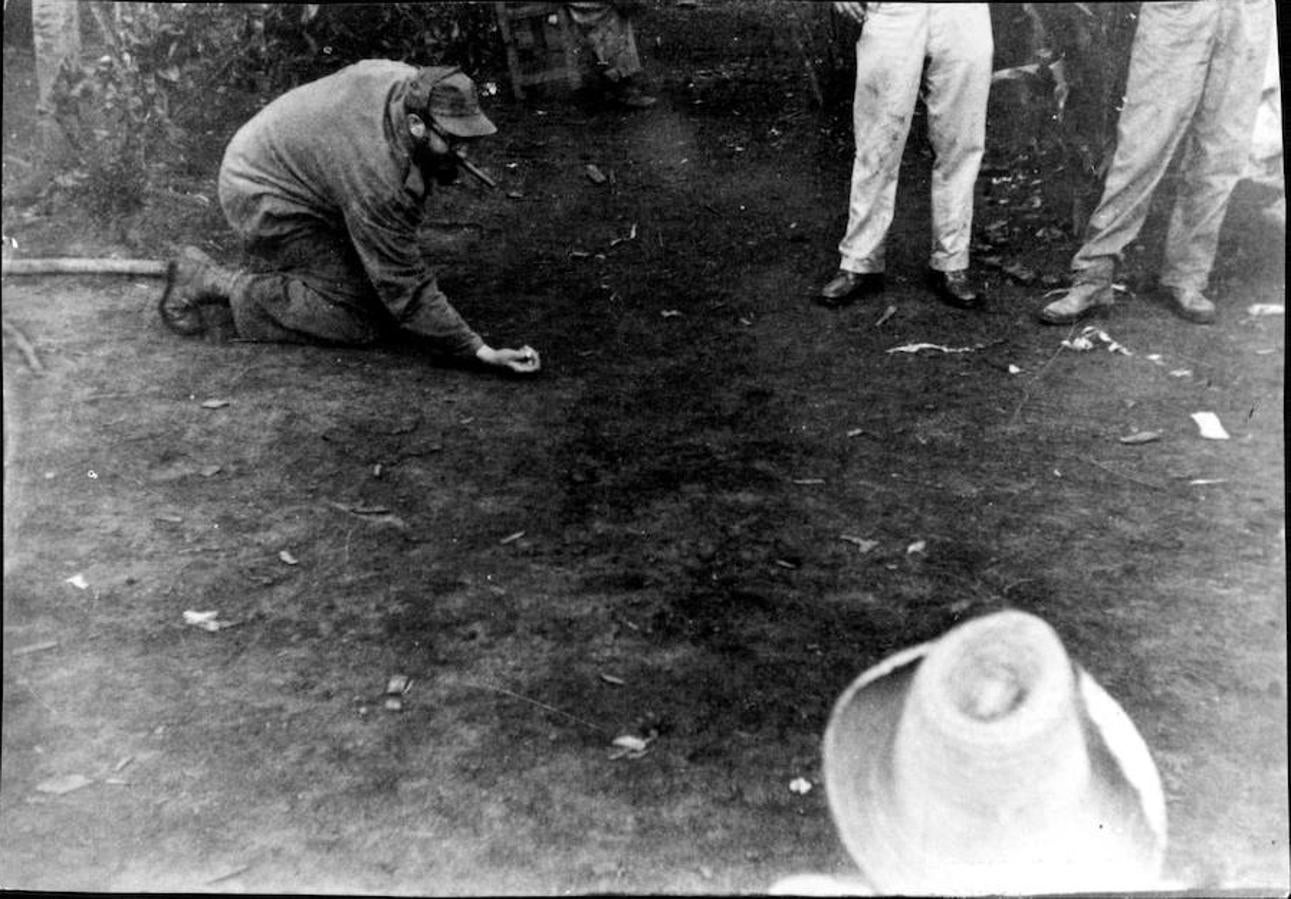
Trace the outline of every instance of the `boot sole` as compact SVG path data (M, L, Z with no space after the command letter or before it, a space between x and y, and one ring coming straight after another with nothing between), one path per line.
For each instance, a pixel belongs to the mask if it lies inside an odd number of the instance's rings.
M1103 316L1115 304L1108 302L1093 304L1076 313L1069 315L1055 315L1049 314L1043 309L1037 313L1036 318L1040 323L1048 325L1066 325L1078 323L1093 317Z

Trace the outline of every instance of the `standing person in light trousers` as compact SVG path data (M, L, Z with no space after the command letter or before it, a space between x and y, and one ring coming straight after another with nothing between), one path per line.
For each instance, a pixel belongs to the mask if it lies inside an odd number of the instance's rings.
M1124 106L1119 118L1116 150L1099 205L1088 225L1084 243L1072 261L1073 287L1038 313L1041 323L1059 325L1074 323L1113 305L1112 276L1125 248L1139 235L1154 195L1182 141L1183 147L1181 177L1168 228L1159 285L1177 315L1196 324L1214 322L1216 305L1205 296L1228 203L1246 165L1267 62L1268 44L1275 34L1276 18L1273 0L1197 0L1193 2L1143 2L1131 53Z
M986 3L846 3L835 3L835 10L861 23L853 107L855 147L847 229L839 247L841 258L838 274L822 289L817 302L833 309L883 291L886 239L893 217L900 164L918 98L922 95L927 109L929 138L935 154L932 176L932 242L928 272L931 286L942 301L960 309L979 309L985 299L968 274L975 183L983 156L993 45L989 8Z

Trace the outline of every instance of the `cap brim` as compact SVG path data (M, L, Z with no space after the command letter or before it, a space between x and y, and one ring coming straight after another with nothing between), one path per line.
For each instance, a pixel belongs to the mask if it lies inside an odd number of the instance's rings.
M872 885L880 891L913 894L924 892L1000 892L1013 871L953 863L950 848L924 844L904 823L894 781L893 753L899 724L915 674L934 643L907 649L864 673L851 684L836 703L823 740L823 774L827 800L840 840ZM1092 695L1100 713L1085 716L1085 731L1092 776L1083 803L1090 821L1106 824L1083 850L1073 850L1073 863L1079 865L1081 852L1125 860L1117 868L1130 872L1125 888L1146 888L1159 870L1164 850L1164 806L1159 797L1159 782L1145 745L1125 713L1083 670L1077 669L1083 708ZM1070 883L1072 874L1088 876L1091 872L1054 869L1044 892L1082 889ZM1099 718L1116 720L1116 733L1106 734ZM1159 834L1154 802L1161 802Z
M496 126L486 117L482 113L468 117L445 117L431 113L431 117L436 126L451 136L470 138L484 137L495 134L497 130Z

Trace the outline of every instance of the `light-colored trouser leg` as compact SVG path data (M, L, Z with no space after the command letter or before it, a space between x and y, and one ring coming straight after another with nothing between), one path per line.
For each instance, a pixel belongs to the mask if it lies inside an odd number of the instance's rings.
M929 136L935 155L931 187L932 243L929 266L936 271L953 271L968 268L975 186L985 146L986 120L993 52L993 43L989 7L985 3L936 4L931 11L928 67L925 78L925 99L929 120Z
M851 176L848 226L839 246L842 270L860 273L882 272L885 267L885 241L893 216L899 169L918 94L928 36L928 6L915 3L882 4L867 18L856 46L857 66L853 111L855 154Z
M636 44L631 20L608 3L586 2L570 2L566 7L575 23L582 29L598 63L604 67L603 74L613 82L634 76L643 70Z
M1265 73L1268 47L1276 28L1273 1L1223 3L1213 54L1193 126L1185 140L1181 183L1169 225L1160 282L1165 286L1206 290L1217 249L1222 222L1233 191L1246 166Z
M1110 283L1123 249L1136 238L1146 218L1154 192L1159 185L1178 146L1194 122L1205 93L1224 7L1230 0L1200 0L1196 2L1155 2L1143 4L1131 53L1125 104L1118 121L1117 146L1098 207L1089 220L1085 241L1071 263L1075 283ZM1248 128L1242 140L1243 158L1249 145L1251 120L1247 119ZM1224 118L1226 113L1212 106L1211 113ZM1226 102L1217 96L1214 103Z

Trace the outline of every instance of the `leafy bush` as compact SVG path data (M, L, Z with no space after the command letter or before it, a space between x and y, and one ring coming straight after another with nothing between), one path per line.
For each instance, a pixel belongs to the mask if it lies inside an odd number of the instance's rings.
M189 125L209 115L212 93L228 85L273 95L364 58L387 57L420 65L457 64L473 74L497 70L500 54L491 3L314 5L211 3L112 3L95 0L81 7L92 14L104 52L94 62L64 66L54 90L54 114L75 154L70 169L55 174L51 185L98 218L108 219L141 209L155 171L184 151Z

